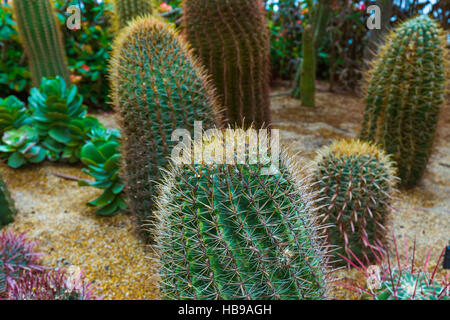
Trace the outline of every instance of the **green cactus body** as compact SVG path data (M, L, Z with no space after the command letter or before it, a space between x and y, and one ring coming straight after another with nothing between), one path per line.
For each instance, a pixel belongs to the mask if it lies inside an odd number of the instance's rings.
M69 72L65 50L62 40L62 36L57 23L55 13L53 12L52 3L48 0L14 0L13 5L19 32L29 63L34 87L39 87L42 77L48 77L61 76L68 84L70 83Z
M154 182L160 178L159 168L164 168L175 142L170 140L174 129L188 129L192 136L195 120L202 121L205 128L210 128L221 123L217 104L214 93L203 70L186 45L173 30L166 25L152 18L140 18L129 25L121 34L115 43L112 64L112 99L121 121L123 167L123 177L131 211L137 218L140 225L152 220L152 213L154 189ZM150 242L152 237L150 233L146 233Z
M202 62L207 68L213 79L222 103L226 108L226 117L231 125L248 125L253 122L255 127L268 126L271 120L270 113L269 86L270 61L269 36L264 10L259 0L186 0L183 6L183 29L187 39Z
M398 166L398 173L401 180L401 186L407 188L415 186L423 174L431 152L440 110L444 100L446 78L445 73L445 39L442 31L433 20L425 16L419 16L405 22L392 32L369 74L366 107L361 135L361 139L375 142L383 147L387 153L391 154Z
M224 299L322 299L326 297L328 282L326 256L327 249L319 238L319 226L316 221L317 217L313 212L313 199L304 182L300 181L295 162L282 151L280 158L280 168L271 175L263 174L263 164L249 164L249 160L241 164L227 165L215 159L196 164L185 161L180 165L173 165L160 185L158 203L157 241L160 260L161 291L166 299L197 299L201 300ZM205 150L222 148L219 138L203 144ZM246 139L245 132L233 136L235 146ZM244 149L249 155L249 149Z
M335 226L328 229L328 239L331 244L338 247L336 255L350 256L348 252L353 252L356 257L362 261L374 262L374 257L370 246L380 244L384 242L386 232L385 227L396 180L394 167L387 155L376 147L366 142L342 140L320 150L315 161L314 172L315 189L321 194L320 213L324 215L329 223Z
M0 229L4 227L6 225L14 221L14 215L16 214L16 210L14 205L14 201L13 201L5 183L3 178L0 173Z
M136 18L140 16L148 15L152 14L151 0L114 0L113 5L114 3L114 8L116 16L119 24L119 28L123 28L127 26L129 22Z
M302 49L303 57L301 66L300 87L300 97L303 105L309 107L314 107L315 105L315 47L313 35L313 30L311 26L307 25L304 29L302 43Z

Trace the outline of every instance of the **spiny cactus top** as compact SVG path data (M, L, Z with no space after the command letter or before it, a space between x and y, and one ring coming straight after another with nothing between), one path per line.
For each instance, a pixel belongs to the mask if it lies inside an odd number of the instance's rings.
M244 160L243 164L230 165L222 164L217 157L194 164L173 165L161 184L158 201L157 245L161 263L161 291L166 299L323 299L327 293L326 249L319 237L320 232L307 184L300 179L295 161L283 152L280 156L280 169L272 175L263 175L263 164ZM203 150L219 150L223 147L218 138L203 144ZM245 144L247 137L243 134L230 135L235 144ZM249 149L244 145L245 154L249 155Z
M269 35L265 15L265 11L260 0L185 0L183 4L183 32L197 54L212 76L223 104L227 111L226 117L231 125L253 124L257 127L270 125L269 77L270 69L270 56Z
M134 21L123 31L115 42L111 70L113 103L120 116L124 167L123 174L131 211L137 216L140 224L152 219L152 209L154 189L153 183L160 177L159 167L165 167L174 143L170 139L175 129L186 129L192 132L194 127L194 121L203 121L204 128L210 128L221 123L218 104L213 90L201 66L194 58L187 46L179 37L176 32L163 23L149 17L144 17Z
M374 145L365 142L341 140L321 149L315 161L314 171L315 189L321 193L320 212L326 217L326 221L335 226L328 229L328 241L339 248L335 253L345 255L351 250L358 259L369 262L373 261L371 245L379 244L384 242L386 230L384 226L390 210L390 204L396 182L394 166L388 156Z
M374 141L382 146L388 153L393 155L398 167L398 171L402 187L412 187L416 185L423 173L430 155L437 125L439 112L444 99L446 76L445 66L446 44L444 34L435 21L425 16L419 16L407 21L394 30L388 38L386 44L381 50L368 77L369 84L367 92L366 108L361 135L361 139Z
M14 216L16 213L16 211L13 199L12 199L8 189L3 178L1 174L0 175L0 229L4 226L10 223L14 220Z
M151 0L115 0L113 1L115 13L117 15L116 19L118 19L119 28L123 28L130 22L137 17L151 14L152 12Z
M60 75L68 85L70 83L69 72L66 55L62 39L61 32L59 28L51 1L47 0L14 0L13 5L15 16L18 26L19 33L29 62L34 88L40 85L42 77L52 77Z

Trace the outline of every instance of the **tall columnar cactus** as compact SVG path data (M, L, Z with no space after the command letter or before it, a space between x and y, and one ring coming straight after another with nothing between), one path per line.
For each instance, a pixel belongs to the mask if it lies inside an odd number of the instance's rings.
M183 27L185 35L197 54L212 76L223 104L227 109L226 116L230 124L249 125L252 121L256 127L270 124L269 77L270 68L269 35L264 10L259 0L185 0L183 8Z
M301 69L300 88L300 97L303 105L309 107L315 107L315 62L315 46L314 41L313 30L311 26L307 25L304 29L302 43L302 50L303 56Z
M14 216L16 212L15 206L8 189L1 174L0 175L0 229L14 220Z
M385 242L384 241L386 231L384 226L390 210L390 204L396 180L395 175L395 170L388 156L381 150L367 142L342 140L320 150L315 161L314 171L315 189L321 193L320 211L326 218L327 222L335 226L328 229L328 241L339 248L335 253L347 256L350 249L361 261L373 262L373 255L371 246Z
M129 22L138 17L151 14L152 12L151 0L114 0L113 5L114 3L114 8L116 16L118 20L119 28L122 28L128 25Z
M159 167L165 167L174 144L171 140L172 132L177 129L188 129L192 134L195 120L202 121L205 128L209 128L221 122L215 95L200 64L194 59L192 53L178 35L166 25L152 18L140 18L129 25L115 41L112 64L112 100L121 120L122 130L123 177L131 211L137 216L139 224L143 224L152 219L154 184L160 176ZM152 237L148 232L148 241Z
M59 75L69 84L70 83L69 72L66 55L62 39L62 35L57 23L55 13L53 12L52 3L48 0L14 0L13 5L19 32L29 62L34 88L40 85L42 77L53 77Z
M321 232L314 210L312 196L307 189L306 181L300 180L295 161L282 152L278 171L272 171L273 175L264 175L262 163L251 164L248 160L241 164L224 164L217 155L208 161L183 161L184 164L173 165L160 185L157 216L157 247L160 259L161 291L166 299L232 299L322 299L326 297L328 276L326 252L327 248L320 238ZM222 139L218 138L203 144L204 150L223 150ZM232 140L235 146L246 140L246 135L237 134L227 139L227 145ZM238 162L239 153L232 158L234 163ZM249 148L244 146L244 152L249 155Z
M412 187L417 184L424 171L430 155L437 125L439 113L444 100L446 76L445 66L446 44L444 34L435 21L425 16L419 16L405 22L390 34L384 47L376 60L368 78L369 83L367 92L366 107L361 135L361 139L375 142L383 147L388 153L392 154L398 166L398 171L402 187Z

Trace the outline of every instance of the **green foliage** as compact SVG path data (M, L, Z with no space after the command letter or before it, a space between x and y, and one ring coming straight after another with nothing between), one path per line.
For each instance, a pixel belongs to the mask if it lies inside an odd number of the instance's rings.
M13 199L12 199L8 189L3 178L0 173L0 230L9 223L13 222L16 211ZM0 287L1 290L1 284Z
M47 77L61 76L68 85L70 82L68 66L60 29L58 25L52 4L49 0L13 0L14 11L22 44L25 50L30 68L34 87L38 87L42 78Z
M446 76L445 72L445 37L435 21L425 16L419 16L403 23L390 35L385 46L381 51L369 75L366 103L361 139L372 141L382 146L388 153L393 155L393 159L397 164L402 187L410 188L416 185L422 176L430 156L437 125L439 112L444 100Z
M88 167L83 169L84 172L95 178L95 182L80 181L78 185L96 187L104 190L102 195L88 204L92 206L99 207L97 214L104 216L114 215L126 208L126 204L123 198L122 193L124 186L119 176L119 162L121 156L119 150L120 142L119 144L120 134L119 130L115 130L99 127L91 130L89 134L89 140L83 147L81 151L81 161Z
M127 26L129 22L140 16L150 15L152 12L151 0L113 0L116 15L119 21L119 27L123 28Z
M232 125L247 126L253 123L255 127L269 126L271 122L269 92L270 70L270 51L269 36L264 8L259 0L186 0L183 5L183 32L197 55L208 70L212 77L222 103L226 108L226 119Z
M153 183L160 178L159 168L164 168L175 142L171 141L171 136L174 130L180 128L186 129L193 134L194 120L203 121L204 126L210 128L214 126L216 120L220 124L215 98L204 71L192 56L187 46L171 28L152 18L142 18L133 22L121 33L114 46L111 77L112 81L113 103L121 119L122 149L124 167L122 172L131 210L137 217L140 225L144 224L153 219L152 211L155 188ZM152 234L147 233L149 241Z
M1 50L0 55L0 91L4 97L5 96L16 94L26 89L30 84L30 73L28 70L25 62L23 50L18 40L18 33L16 29L16 24L13 20L11 9L9 4L4 0L0 0L0 46Z
M302 45L303 57L301 66L300 87L300 96L303 106L311 107L315 107L315 76L316 64L314 35L313 33L314 31L310 25L308 25L304 28L303 39L303 47Z
M320 213L324 215L327 222L335 226L328 229L328 239L329 243L338 247L335 254L347 256L350 251L361 261L373 262L374 258L371 245L375 244L384 243L386 231L384 226L390 211L390 205L394 190L395 178L393 165L385 153L374 146L364 142L342 140L320 150L314 166L314 188L319 192L322 200L318 203L321 205Z
M0 97L0 137L3 136L4 132L13 129L17 129L24 125L28 125L33 121L24 103L14 96L10 96L2 100Z
M172 166L160 186L157 210L157 250L160 259L161 291L165 299L233 300L244 299L324 299L327 293L326 249L320 238L319 226L314 213L310 195L304 182L299 179L295 162L282 152L280 156L280 168L268 175L262 170L268 166L261 164L237 163L237 155L233 158L235 165L223 165L218 157L199 164L188 161L184 164ZM204 149L223 150L222 139L216 138L207 144L203 141ZM232 136L234 144L245 144L246 138L245 134ZM244 147L247 155L249 149Z

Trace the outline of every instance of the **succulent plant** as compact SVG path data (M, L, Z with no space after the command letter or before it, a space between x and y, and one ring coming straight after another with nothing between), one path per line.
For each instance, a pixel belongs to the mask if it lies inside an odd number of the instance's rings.
M0 230L5 226L13 221L16 213L15 205L4 180L0 173ZM0 286L1 288L1 283Z
M182 128L193 132L195 120L202 121L204 126L211 128L216 124L220 125L220 117L214 93L200 65L193 57L188 47L173 30L166 25L150 17L136 19L123 31L115 42L111 70L113 103L120 117L121 123L123 166L123 178L131 211L137 218L139 226L153 219L152 210L153 206L154 184L160 177L159 168L164 168L175 142L170 140L174 129ZM143 232L151 242L151 233Z
M11 300L96 300L100 299L94 293L93 283L85 281L83 272L74 271L73 273L59 269L56 270L27 272L20 278L12 282L8 291L8 299Z
M394 166L389 157L374 145L365 142L350 140L341 140L321 149L314 163L313 173L314 189L320 193L321 197L319 204L321 208L319 212L325 216L326 221L335 226L328 229L328 242L337 247L336 254L345 254L352 250L358 259L368 262L373 262L372 244L384 243L386 230L385 226L390 209L390 205L396 180Z
M260 0L185 0L183 4L183 33L211 75L222 103L226 108L226 117L231 125L249 125L253 123L258 128L264 125L269 126L271 121L269 93L270 59L269 33L266 21L264 9Z
M0 97L0 136L3 136L4 132L13 129L17 129L24 125L29 125L32 123L32 119L27 110L24 103L14 96L10 96L2 100Z
M129 22L140 16L143 16L152 14L152 9L151 0L114 0L113 2L115 11L119 24L119 29L127 26Z
M18 129L10 130L4 133L0 147L0 152L4 153L2 156L8 158L7 164L13 168L18 168L29 163L37 163L42 162L46 158L48 151L39 145L39 136L37 131L33 127L27 126L23 126Z
M401 180L401 186L407 188L415 186L423 174L431 152L440 110L444 100L446 76L445 63L446 42L444 34L435 21L425 16L419 16L406 21L394 30L387 39L387 43L381 50L368 77L368 85L365 111L361 139L375 142L392 155L398 167L398 173Z
M124 186L119 176L119 163L121 155L119 149L120 131L116 130L99 127L92 130L88 135L90 139L83 147L81 151L81 160L88 168L83 169L84 172L95 178L95 182L87 182L83 180L79 181L79 185L96 187L104 190L103 195L92 201L87 205L100 207L97 211L98 215L108 216L116 214L127 207L124 199L122 193Z
M14 12L20 36L27 56L31 71L33 83L35 87L39 86L43 77L48 77L61 76L68 85L70 83L69 72L66 55L62 39L62 35L57 23L56 16L53 9L52 4L49 0L13 0L13 6Z
M355 260L352 252L347 256L343 256L348 262L366 277L367 281L367 285L356 285L348 283L341 284L347 288L361 294L363 298L377 300L450 300L450 283L448 278L444 277L440 280L437 279L437 269L441 262L444 252L440 256L432 272L427 272L431 254L431 248L429 251L426 259L422 267L416 267L416 243L414 242L411 260L409 258L406 240L404 244L406 261L402 262L400 258L398 246L394 235L394 253L397 261L391 261L389 254L385 248L381 246L374 246L374 254L377 259L377 265L367 266L360 261Z
M99 124L97 119L92 117L86 117L86 106L82 105L83 99L77 92L77 88L73 85L69 88L67 88L64 80L60 77L49 79L43 78L40 88L33 88L30 92L29 103L33 113L34 124L42 141L42 146L49 150L49 159L53 161L61 159L71 162L75 162L79 160L81 149L87 137L88 132Z
M161 291L165 299L321 299L327 296L327 248L320 238L323 226L318 224L313 204L313 196L309 193L307 184L300 179L294 160L282 152L280 156L280 168L268 175L263 169L267 167L261 159L254 164L250 160L238 161L239 155L233 157L233 164L222 164L221 158L216 156L209 159L204 156L203 161L196 164L185 161L181 164L173 164L160 185L156 216L158 220L156 229L157 249L160 260ZM236 131L227 142L241 145L250 158L249 135ZM203 150L223 150L222 139L218 138L203 142Z
M43 270L37 263L37 259L41 255L37 253L35 251L36 242L29 241L24 234L17 235L11 231L0 231L0 295L5 292L5 291L13 281L19 278L27 270Z

